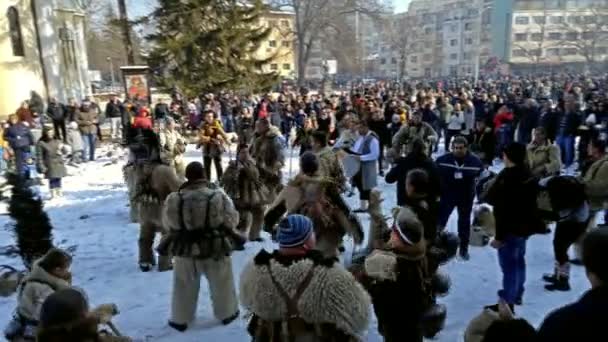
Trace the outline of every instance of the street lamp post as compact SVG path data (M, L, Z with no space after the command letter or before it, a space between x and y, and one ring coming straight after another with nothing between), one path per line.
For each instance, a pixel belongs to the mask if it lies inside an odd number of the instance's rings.
M111 57L107 57L107 61L108 61L111 73L111 87L112 91L114 91L115 83L115 76L114 72L113 61Z

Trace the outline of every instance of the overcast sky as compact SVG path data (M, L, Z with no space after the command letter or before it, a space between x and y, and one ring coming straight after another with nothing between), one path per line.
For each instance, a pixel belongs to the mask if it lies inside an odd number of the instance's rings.
M395 6L395 11L398 13L406 12L411 1L412 0L393 0L393 2Z

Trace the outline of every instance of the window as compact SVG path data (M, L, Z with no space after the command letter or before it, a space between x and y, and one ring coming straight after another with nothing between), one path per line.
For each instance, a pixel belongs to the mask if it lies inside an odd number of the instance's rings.
M473 28L473 24L471 23L465 23L465 31L471 31Z
M562 38L562 33L560 32L550 32L548 35L548 40L561 40Z
M277 27L277 21L275 20L269 20L268 22L268 26L271 27Z
M425 61L431 61L432 59L432 55L430 54L425 54L423 57Z
M583 22L586 24L591 24L596 22L596 18L593 16L584 16L583 18Z
M547 49L547 56L550 57L556 57L560 55L560 49L558 48L551 48Z
M565 18L562 16L553 16L549 18L549 22L552 24L563 24L565 22Z
M391 59L391 64L397 64L397 58L393 57Z
M386 63L386 58L382 58L380 61L381 65L385 65Z
M274 64L274 63L270 65L270 69L273 70L278 70L278 64Z
M283 70L291 70L291 64L287 63L285 64L283 64Z
M472 53L466 52L463 54L463 58L466 60L468 60L472 59Z
M431 68L425 68L424 75L425 73L425 77L431 77L431 72L432 74Z
M591 32L587 31L582 33L582 39L585 40L593 40L595 37L594 32Z
M533 23L541 25L546 24L546 17L544 16L534 16L533 19Z
M269 40L269 46L271 47L275 47L277 46L277 42L275 40L271 40L270 42Z
M14 7L9 7L7 13L7 17L9 25L9 32L13 53L14 56L24 56L24 48L22 36L21 31L19 15L18 10Z
M282 41L282 46L287 48L291 47L289 46L291 45L289 41Z
M473 43L473 39L471 38L466 38L465 41L466 45L472 45Z
M457 46L458 42L456 39L452 39L451 41L450 39L450 46Z
M411 56L410 58L410 62L413 63L417 63L418 61L418 57L416 56Z
M426 27L428 28L425 28L425 35L430 35L432 33L432 29L430 27Z
M530 39L531 41L535 41L537 42L542 41L543 36L542 33L533 33L530 35Z
M450 31L453 32L457 32L458 28L458 25L454 24L450 25Z
M568 23L577 24L583 23L582 22L582 17L578 16L569 16L568 19Z
M513 57L522 57L526 56L526 54L524 50L520 49L516 49L515 51L514 49L512 53Z
M518 25L528 25L529 23L529 17L523 16L519 16L515 18L515 23Z
M281 20L281 22L280 22L282 27L289 28L290 26L290 24L288 20Z
M458 55L459 54L454 53L450 54L450 59L452 60L456 60L458 59Z
M456 66L450 66L449 71L450 76L456 76L457 74L457 70L458 70Z
M525 33L519 33L515 34L515 41L527 41L527 34Z
M565 36L566 36L566 40L572 40L570 41L578 40L578 32L567 32Z
M425 41L424 44L424 48L426 49L430 49L431 47L431 43L427 41Z
M602 55L608 54L608 48L606 47L599 47L597 48L596 49L596 53Z
M528 54L528 55L538 57L540 57L542 53L542 50L540 49L531 49Z
M564 50L563 48L563 54L566 56L570 56L579 54L578 53L578 49L576 48L565 48Z
M467 16L477 16L478 14L478 10L474 9L469 9L467 14L469 15Z

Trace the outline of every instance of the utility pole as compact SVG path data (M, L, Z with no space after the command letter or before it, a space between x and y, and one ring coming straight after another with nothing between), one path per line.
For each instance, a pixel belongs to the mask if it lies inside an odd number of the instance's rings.
M135 64L134 52L130 35L130 25L128 19L127 11L126 6L126 0L118 0L119 11L120 19L120 25L123 32L124 41L127 57L127 62L130 66Z

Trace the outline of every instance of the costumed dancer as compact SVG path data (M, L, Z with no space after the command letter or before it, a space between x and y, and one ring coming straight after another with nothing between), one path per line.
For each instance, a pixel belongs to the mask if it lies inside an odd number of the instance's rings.
M220 120L214 119L214 111L206 111L204 115L204 121L198 133L199 141L196 148L203 148L203 158L206 178L210 181L211 179L211 167L212 161L215 166L217 180L220 180L223 174L222 161L222 156L225 150L225 145L230 140L224 131Z
M256 163L260 177L260 181L268 187L270 192L270 203L282 189L281 179L282 181L282 169L285 164L285 143L280 131L277 127L271 125L267 119L259 119L256 123L256 131L250 151Z
M175 128L176 125L174 119L170 117L165 118L166 123L164 128L159 135L161 147L161 159L173 168L180 179L185 179L185 168L186 166L183 157L186 150L187 142Z

